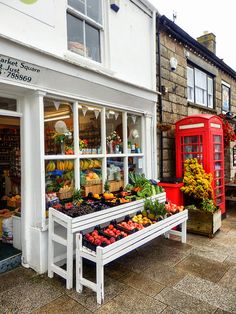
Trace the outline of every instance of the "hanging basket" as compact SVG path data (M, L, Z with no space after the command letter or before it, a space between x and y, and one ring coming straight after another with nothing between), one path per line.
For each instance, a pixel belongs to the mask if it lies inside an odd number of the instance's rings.
M158 122L157 127L160 131L165 132L170 130L174 127L170 124L165 124L159 123Z

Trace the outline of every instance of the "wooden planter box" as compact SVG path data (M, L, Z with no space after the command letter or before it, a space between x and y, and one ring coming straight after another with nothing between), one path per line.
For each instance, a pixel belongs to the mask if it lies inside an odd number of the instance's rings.
M202 211L203 210L198 210L188 209L188 213L189 215L187 223L187 231L191 233L194 233L208 236L208 237L212 238L216 232L216 231L220 229L221 225L221 213L220 209L214 213Z

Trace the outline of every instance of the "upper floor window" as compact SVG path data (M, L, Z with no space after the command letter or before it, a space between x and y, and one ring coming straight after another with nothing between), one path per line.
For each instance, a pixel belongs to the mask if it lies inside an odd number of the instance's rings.
M213 77L199 69L188 65L187 70L187 82L188 96L188 100L197 104L211 108L213 108Z
M225 113L230 111L230 85L224 82L222 82L222 112Z
M68 49L80 55L93 60L97 62L101 62L101 40L102 20L102 0L68 0L67 23Z

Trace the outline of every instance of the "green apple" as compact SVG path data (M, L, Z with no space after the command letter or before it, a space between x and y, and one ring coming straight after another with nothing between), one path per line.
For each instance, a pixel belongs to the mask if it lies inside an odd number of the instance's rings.
M22 2L26 4L33 4L39 0L19 0Z

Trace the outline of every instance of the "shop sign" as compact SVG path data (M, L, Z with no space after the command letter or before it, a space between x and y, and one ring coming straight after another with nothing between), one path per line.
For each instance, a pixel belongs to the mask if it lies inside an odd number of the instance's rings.
M2 78L17 82L19 82L29 84L36 84L43 69L39 67L29 63L15 59L6 56L0 55L0 78Z

